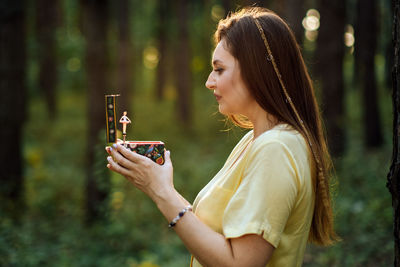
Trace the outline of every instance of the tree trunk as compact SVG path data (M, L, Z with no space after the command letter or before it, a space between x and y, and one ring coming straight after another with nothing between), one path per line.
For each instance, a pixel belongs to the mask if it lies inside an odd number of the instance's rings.
M293 31L295 35L297 41L300 46L302 46L304 34L304 29L302 23L302 21L305 15L305 0L286 0L286 15L285 13L286 20L289 25Z
M47 1L45 0L38 0L36 3L36 33L38 44L39 70L39 85L40 89L44 95L49 116L52 120L56 115L56 89L58 76L57 73L57 59L55 33L57 24L58 4L58 0Z
M329 148L333 156L337 156L343 153L345 145L345 136L343 128L344 120L344 93L343 70L344 44L343 40L345 21L345 0L336 1L324 0L319 0L319 7L321 24L317 44L317 58L318 62L316 68L322 84L322 109L325 121Z
M384 45L385 67L385 84L388 90L391 90L392 86L392 68L394 64L394 60L393 57L394 53L393 48L393 44L391 39L391 35L387 34L388 32L392 30L393 6L392 8L391 2L387 2L385 1L382 3L386 12L383 12L382 17L386 18L384 24L383 22L381 28L384 36L387 36L385 42L384 40L385 45Z
M0 83L0 121L2 126L0 132L0 145L3 151L0 157L1 166L0 171L0 218L4 215L9 215L17 220L24 211L23 190L23 185L24 181L23 174L22 143L23 125L26 118L26 88L25 84L26 70L26 51L25 46L26 42L25 21L25 1L19 0L6 0L0 6Z
M254 0L240 0L239 2L238 0L240 7L260 6L264 6L263 5L262 1Z
M168 9L171 1L163 0L158 0L158 19L157 36L158 42L159 60L157 68L156 91L156 97L159 101L163 99L164 95L164 90L166 81L167 73L167 49L168 17Z
M88 112L87 167L86 196L87 220L89 224L104 218L109 190L110 183L106 166L104 148L105 143L104 134L99 135L105 127L105 101L104 96L107 92L109 80L108 79L108 73L107 38L106 39L108 20L108 0L81 0L82 12L83 15L82 20L83 32L86 39L86 66L88 93L87 95L88 99L87 104Z
M392 196L392 203L394 214L394 253L395 251L394 260L394 267L400 267L400 152L400 98L400 0L393 0L392 2L394 11L393 30L392 34L394 50L394 63L392 71L393 97L392 95L393 103L393 112L394 116L393 127L393 148L392 161L388 175L388 179L387 186Z
M229 12L233 12L235 9L233 1L229 0L223 0L221 1L222 5L223 9L224 7L225 14L224 19L228 14Z
M121 0L116 2L117 6L119 38L118 60L117 64L118 68L117 87L115 93L119 93L122 95L119 99L118 110L118 116L122 115L123 111L129 111L130 108L131 98L132 75L134 74L131 68L132 56L132 44L130 36L130 1L126 0Z
M269 8L273 11L280 16L284 18L287 2L287 0L266 0L266 4L268 4L268 8Z
M378 98L376 81L375 64L374 60L377 46L377 17L378 15L376 1L374 0L357 0L357 18L355 32L355 60L357 81L361 88L362 89L364 109L363 115L365 140L368 147L376 147L382 145L383 141L378 104Z
M178 22L178 42L176 45L176 62L175 70L176 76L176 84L178 96L178 119L182 122L186 129L190 129L192 116L191 103L191 98L192 80L190 48L189 36L188 27L188 17L189 1L183 0L179 0L176 7Z

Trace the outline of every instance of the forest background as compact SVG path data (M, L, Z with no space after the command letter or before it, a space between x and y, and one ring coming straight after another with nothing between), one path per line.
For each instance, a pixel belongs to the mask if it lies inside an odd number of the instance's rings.
M118 114L126 109L134 124L128 126L128 140L162 140L171 151L174 168L175 186L191 203L200 190L222 166L230 151L245 131L226 123L211 92L203 86L211 69L210 63L213 46L213 34L219 19L243 6L256 5L270 8L287 20L296 35L312 77L321 108L336 171L336 181L333 192L337 231L343 240L330 248L308 247L303 266L391 266L393 261L393 221L391 197L386 185L392 152L391 68L393 60L392 35L392 8L388 0L271 0L267 1L187 0L121 0L117 1L97 0L4 0L0 5L0 48L1 54L0 143L3 150L0 157L0 266L188 266L190 255L151 201L122 177L109 172L106 167L104 94L119 93Z

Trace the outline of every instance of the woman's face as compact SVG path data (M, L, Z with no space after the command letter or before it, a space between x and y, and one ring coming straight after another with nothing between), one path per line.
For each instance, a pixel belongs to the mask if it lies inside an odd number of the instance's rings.
M213 90L219 105L219 110L222 114L227 115L240 114L245 115L249 114L250 108L256 103L255 99L251 96L249 91L243 81L241 77L239 64L235 58L231 55L229 51L225 49L226 45L222 39L215 48L212 60L212 65L213 69L206 82L206 87L211 90Z

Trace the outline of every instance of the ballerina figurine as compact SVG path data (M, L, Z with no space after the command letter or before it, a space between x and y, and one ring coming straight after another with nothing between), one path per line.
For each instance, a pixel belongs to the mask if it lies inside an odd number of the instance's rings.
M120 118L119 123L121 123L123 126L123 133L122 131L123 137L123 143L125 146L126 138L126 130L127 124L130 124L131 122L131 120L125 115L127 115L127 111L124 111L123 114L124 115Z

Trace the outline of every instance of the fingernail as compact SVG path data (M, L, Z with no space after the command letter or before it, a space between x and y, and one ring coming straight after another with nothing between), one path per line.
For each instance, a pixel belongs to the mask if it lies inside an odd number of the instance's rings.
M117 144L113 144L113 147L116 148L117 148Z
M110 153L113 149L112 147L109 147L109 148Z
M107 159L109 161L111 161L112 157L110 156L108 156Z

